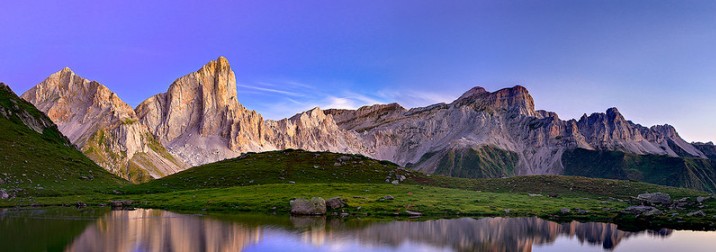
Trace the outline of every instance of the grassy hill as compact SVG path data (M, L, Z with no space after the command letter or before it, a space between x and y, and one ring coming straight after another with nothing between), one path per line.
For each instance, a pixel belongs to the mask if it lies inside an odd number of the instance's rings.
M63 195L85 193L89 191L103 191L126 184L126 181L111 174L97 165L72 146L51 121L31 104L23 100L16 95L5 85L0 82L0 139L0 188L20 196L30 195L37 196ZM28 126L28 124L35 125L39 132Z
M640 204L632 198L643 192L662 192L670 194L674 199L689 197L692 203L697 196L707 196L704 192L632 181L563 176L526 176L506 178L476 179L457 178L437 175L428 175L415 171L403 169L389 162L373 160L360 155L351 155L323 152L312 152L297 150L285 150L260 153L249 153L237 158L204 165L140 185L128 184L116 189L120 193L88 193L69 196L28 198L23 202L14 204L56 205L71 204L81 201L91 205L104 204L111 200L133 200L135 207L167 209L193 212L214 211L268 213L287 214L290 208L288 203L292 198L303 197L344 198L349 207L341 210L353 216L405 216L406 211L417 211L432 217L469 216L536 216L559 220L574 219L608 221L626 221L630 223L644 220L624 215L620 212L629 205ZM670 210L647 224L656 227L708 227L714 220L684 217L679 224L668 218L674 213L684 216L693 209ZM701 209L709 216L716 214L716 201L711 200ZM0 207L13 205L0 201ZM563 208L571 209L569 213L561 213ZM404 179L396 185L391 182Z
M613 179L634 180L663 185L689 188L712 192L716 192L716 167L712 161L707 159L674 157L654 155L638 155L612 151L596 151L580 149L576 149L564 153L562 160L565 170L565 175L584 176Z
M612 197L629 198L643 192L663 191L678 196L686 196L705 193L683 188L670 187L638 182L570 176L524 176L505 178L487 178L475 179L459 178L437 175L429 175L407 169L403 169L390 162L374 160L360 155L352 155L324 152L311 152L300 150L285 150L259 153L249 153L237 158L217 162L196 167L159 179L137 185L129 185L119 190L130 194L145 193L158 193L175 191L273 184L304 184L331 183L372 184L389 185L402 176L406 178L398 184L415 185L500 193L545 194L557 194L567 196L595 195Z

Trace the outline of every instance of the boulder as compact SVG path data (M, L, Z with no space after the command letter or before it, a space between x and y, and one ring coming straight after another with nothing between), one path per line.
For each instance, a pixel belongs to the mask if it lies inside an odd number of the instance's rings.
M0 190L0 199L6 199L10 198L10 195L4 190Z
M667 205L671 203L671 198L669 194L658 192L654 193L649 193L639 194L636 199L646 203L652 204L656 204Z
M701 204L705 201L709 199L711 197L704 197L700 196L696 198L696 201L700 204Z
M335 197L328 199L326 202L326 207L329 209L338 209L346 206L346 201L339 197Z
M132 206L133 202L132 200L115 200L110 202L110 205L112 209L131 209L131 204Z
M399 181L397 180L393 180L391 183L394 185L399 185Z
M629 213L633 214L646 216L659 215L663 213L662 211L654 207L650 206L631 206L626 208L623 212L625 213Z
M310 200L301 198L294 199L290 201L291 211L292 215L326 215L326 201L322 198L318 197L314 197Z

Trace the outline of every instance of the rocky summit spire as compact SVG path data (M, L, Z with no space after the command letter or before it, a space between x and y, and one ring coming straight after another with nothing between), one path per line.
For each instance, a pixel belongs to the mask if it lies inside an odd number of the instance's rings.
M168 143L185 134L199 134L203 136L220 136L225 137L231 134L231 129L228 125L232 123L233 118L242 108L238 102L237 98L235 74L231 69L228 61L224 56L209 62L196 71L179 78L172 83L166 93L156 95L142 102L136 109L141 122L149 127L152 132L164 143Z

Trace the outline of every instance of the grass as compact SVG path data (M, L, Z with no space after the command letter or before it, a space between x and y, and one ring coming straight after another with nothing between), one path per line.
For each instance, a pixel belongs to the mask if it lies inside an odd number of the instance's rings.
M44 129L42 133L37 132L25 125L22 118L28 120L52 122L47 117L33 106L18 97L8 88L0 88L0 110L4 110L8 116L0 115L0 154L0 189L15 193L20 196L48 196L78 194L109 190L124 185L126 181L111 174L97 165L72 146L54 125Z
M674 198L703 196L707 193L682 188L668 187L638 182L563 176L530 176L494 179L469 179L427 175L414 171L402 169L391 163L369 159L362 156L288 150L252 154L190 169L167 177L142 184L117 187L117 193L91 193L53 197L16 198L10 201L0 201L0 207L35 205L51 206L58 205L73 205L79 201L92 205L106 204L112 200L128 199L135 201L135 207L163 209L194 212L242 212L288 214L290 199L300 197L321 197L325 199L340 197L348 201L348 207L341 210L356 216L388 217L405 216L407 210L420 212L431 218L463 216L535 216L555 220L580 220L622 222L626 225L663 227L713 228L716 206L712 200L703 210L708 217L685 217L686 213L698 209L669 210L662 216L646 219L621 214L621 210L637 203L631 199L642 192L667 192ZM402 178L406 179L397 185L386 182ZM571 213L561 214L561 208L569 208ZM395 200L384 200L387 195L393 196ZM680 217L671 217L671 213L677 213ZM588 212L579 214L578 208Z
M595 151L580 149L565 152L562 159L566 175L596 177L601 178L637 180L662 185L684 187L712 192L716 192L716 169L708 159L674 157L654 155L637 155L614 151Z
M462 216L538 216L544 218L562 220L578 219L620 222L627 226L632 225L662 227L714 228L716 201L708 201L703 210L708 217L685 217L686 212L696 209L670 210L664 215L647 219L621 214L620 210L632 204L632 197L645 192L666 192L675 198L705 196L704 192L630 181L558 176L533 176L491 179L471 179L429 175L401 168L390 162L373 160L363 156L291 150L247 154L240 157L197 167L160 179L137 185L132 185L101 168L76 149L52 126L39 133L24 125L22 116L50 121L30 104L21 100L5 87L0 92L0 107L7 116L0 116L0 152L0 189L16 192L18 197L0 201L0 207L74 205L78 202L101 206L112 200L126 199L134 201L136 207L191 211L245 212L289 214L289 199L300 197L342 197L348 201L348 207L340 210L355 216L404 216L407 211L417 211L432 218ZM508 156L488 150L478 153L467 153L467 156L450 158L451 162L476 162L491 167L511 160ZM105 136L101 133L96 136L96 152L102 151ZM146 175L135 173L131 167L127 171L131 176L142 177ZM562 208L570 208L570 213L561 213ZM392 196L394 200L385 200L386 195ZM671 217L674 212L680 217Z

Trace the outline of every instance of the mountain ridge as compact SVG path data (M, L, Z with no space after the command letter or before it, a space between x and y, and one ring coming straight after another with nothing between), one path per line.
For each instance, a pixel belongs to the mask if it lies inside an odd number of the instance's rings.
M172 155L187 164L194 166L236 157L243 153L267 151L293 148L314 151L326 151L365 155L369 157L393 162L429 173L440 172L451 174L474 174L469 176L504 176L546 174L560 174L575 167L565 167L562 156L565 152L580 149L592 151L617 151L630 154L702 159L710 158L702 150L709 149L688 143L679 136L675 128L667 124L645 127L628 120L615 108L608 108L606 112L587 114L578 119L561 120L557 113L535 109L535 103L527 88L519 85L490 92L482 87L473 87L451 102L407 109L396 103L368 105L355 110L314 108L280 120L266 120L258 112L245 108L238 100L235 75L226 57L219 57L193 72L176 79L165 92L150 97L141 103L131 112L125 111ZM52 110L54 101L46 98L38 107L46 109L58 119L64 119L67 115ZM510 171L498 172L499 166L510 166ZM37 98L28 95L27 99L37 102ZM110 101L117 96L103 96ZM25 93L38 93L34 88ZM91 102L87 107L99 106Z

